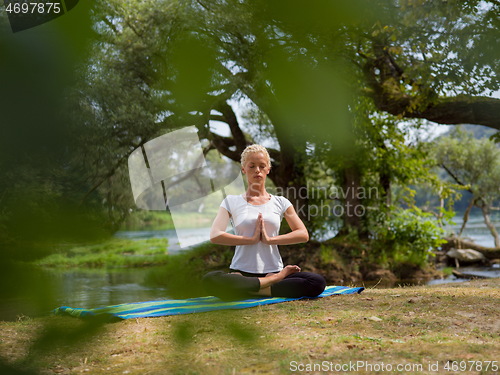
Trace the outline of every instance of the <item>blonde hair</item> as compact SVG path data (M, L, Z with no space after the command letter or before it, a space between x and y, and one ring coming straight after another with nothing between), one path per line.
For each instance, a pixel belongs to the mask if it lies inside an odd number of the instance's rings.
M265 157L266 157L268 162L268 166L271 167L271 163L269 154L266 148L263 146L257 144L254 144L247 146L244 150L241 155L241 164L243 167L249 154L254 153L259 153L259 152L263 153Z

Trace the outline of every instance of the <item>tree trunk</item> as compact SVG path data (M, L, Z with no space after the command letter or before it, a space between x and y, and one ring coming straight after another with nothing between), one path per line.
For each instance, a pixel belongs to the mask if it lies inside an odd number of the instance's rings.
M483 203L480 208L481 208L486 226L487 226L494 239L495 247L500 247L500 237L494 225L491 223L490 216L489 206L485 203L483 201Z
M381 171L379 177L379 182L382 188L383 199L384 197L385 199L385 203L387 207L391 206L392 202L391 185L391 176L387 169Z
M289 199L301 219L308 228L311 226L312 219L309 207L309 193L307 189L307 181L303 165L303 157L301 152L282 152L279 155L279 159L276 164L271 170L269 177L272 180L276 187L278 195L282 195Z
M350 166L343 170L341 178L341 196L343 203L343 228L341 228L340 233L347 233L352 230L356 230L360 238L365 238L368 234L364 225L365 207L362 205L358 195L360 190L361 182L361 176L359 170L356 166Z
M464 214L463 221L461 228L458 234L458 236L461 236L465 228L468 221L470 212L473 206L474 206L475 200L476 199L472 198L471 199L467 208Z

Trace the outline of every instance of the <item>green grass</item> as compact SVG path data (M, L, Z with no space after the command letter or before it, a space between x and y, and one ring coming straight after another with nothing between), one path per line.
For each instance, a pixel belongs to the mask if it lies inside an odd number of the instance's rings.
M441 272L442 272L444 276L448 276L452 275L453 270L455 270L455 268L453 267L446 267L441 270Z
M96 244L78 246L67 248L62 248L55 253L39 260L35 264L42 267L65 268L108 268L131 267L141 267L165 264L168 258L167 251L168 242L167 239L162 239L130 240L115 238Z

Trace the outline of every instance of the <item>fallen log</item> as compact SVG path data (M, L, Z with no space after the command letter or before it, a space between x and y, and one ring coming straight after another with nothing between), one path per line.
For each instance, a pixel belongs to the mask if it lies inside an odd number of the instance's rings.
M458 278L465 279L486 279L491 277L486 276L473 274L465 273L460 272L456 270L454 270L453 269L452 274Z
M485 247L477 244L471 241L467 240L457 237L448 237L444 239L447 241L442 245L442 249L446 251L453 248L458 249L472 249L481 252L486 258L491 259L500 259L500 247L495 248L489 247Z

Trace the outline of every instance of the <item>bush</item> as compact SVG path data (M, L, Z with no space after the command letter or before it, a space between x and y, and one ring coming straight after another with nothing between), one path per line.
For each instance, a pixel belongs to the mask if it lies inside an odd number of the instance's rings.
M406 264L421 267L426 264L430 256L433 256L433 250L440 246L443 242L444 231L437 224L431 214L427 214L417 209L412 210L408 209L406 210L400 209L393 213L388 220L378 226L374 233L374 237L373 254L375 258L373 261L380 263L385 267L392 269L402 264Z

